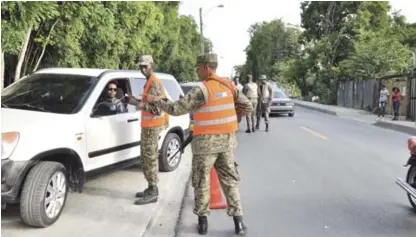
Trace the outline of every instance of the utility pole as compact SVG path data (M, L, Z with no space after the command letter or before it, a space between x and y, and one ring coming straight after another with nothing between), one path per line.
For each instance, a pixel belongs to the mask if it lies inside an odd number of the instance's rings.
M203 20L202 7L199 8L200 27L200 39L201 43L200 48L201 46L200 52L201 50L201 55L205 53L205 39L203 33ZM210 9L206 12L206 14L210 11L215 8L222 8L225 6L222 4L215 6Z
M200 39L201 55L205 54L204 53L205 44L204 44L205 42L203 34L203 26L202 11L202 7L199 8L200 25Z

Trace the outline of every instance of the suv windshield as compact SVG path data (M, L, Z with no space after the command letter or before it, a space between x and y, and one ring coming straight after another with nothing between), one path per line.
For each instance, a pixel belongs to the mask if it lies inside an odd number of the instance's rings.
M98 79L95 77L81 75L59 74L34 74L24 78L4 89L1 96L1 104L3 108L10 108L48 112L66 114L72 114L78 112L82 107L88 96L91 92Z
M274 92L273 97L274 98L288 98L286 94L282 91L280 90L278 90Z

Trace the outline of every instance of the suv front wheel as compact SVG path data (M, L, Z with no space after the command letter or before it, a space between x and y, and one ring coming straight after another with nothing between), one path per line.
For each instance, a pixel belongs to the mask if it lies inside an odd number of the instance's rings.
M162 145L161 150L161 154L159 157L159 170L164 172L168 172L173 171L179 166L181 159L182 155L181 152L177 153L174 157L170 157L180 149L182 142L180 138L177 134L173 133L168 133Z
M46 227L54 223L59 217L63 209L66 202L68 190L67 179L67 173L65 168L61 163L55 162L45 161L39 163L32 168L26 178L22 189L20 205L20 212L22 221L29 226L38 227Z

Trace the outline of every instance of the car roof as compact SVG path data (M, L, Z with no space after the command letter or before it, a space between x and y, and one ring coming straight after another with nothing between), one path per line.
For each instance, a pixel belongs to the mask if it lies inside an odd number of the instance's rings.
M193 82L184 82L180 83L180 86L189 86L193 87L197 86L201 84L201 82L197 82L191 81Z
M44 68L46 69L41 69L35 72L35 74L47 73L54 74L65 74L78 75L82 75L94 77L98 77L102 74L106 72L132 72L137 73L144 77L144 76L140 71L136 70L120 70L108 69L86 68ZM156 72L156 75L164 79L173 80L177 81L176 80L172 75L166 73L162 73Z

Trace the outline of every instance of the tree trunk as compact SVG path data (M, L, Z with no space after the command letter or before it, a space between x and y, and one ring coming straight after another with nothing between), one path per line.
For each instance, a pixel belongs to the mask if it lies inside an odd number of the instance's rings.
M60 20L56 20L53 25L52 25L47 37L47 38L43 46L43 48L40 56L39 57L37 62L33 70L33 72L36 71L44 55L46 47L49 42L51 35L54 29L54 28L58 22Z
M19 54L18 61L16 67L14 78L14 81L16 81L20 79L20 76L21 70L25 56L27 49L27 48L32 30L32 27L29 27L26 33L25 39L22 45L22 47Z
M1 82L0 82L1 84L1 91L4 87L4 82L5 74L4 76L5 68L4 57L4 53L1 48L0 46L1 61L0 64L0 72L1 76L0 74L1 80L0 78Z

